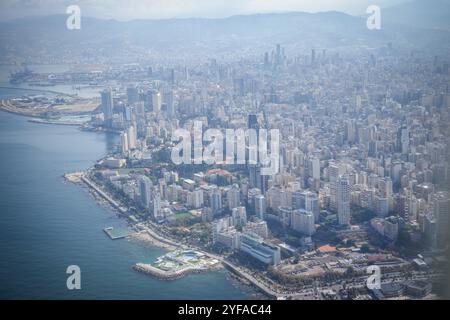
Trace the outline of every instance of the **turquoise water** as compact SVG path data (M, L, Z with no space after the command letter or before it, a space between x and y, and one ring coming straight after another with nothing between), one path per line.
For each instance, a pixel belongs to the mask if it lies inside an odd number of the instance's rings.
M88 191L79 186L65 182L61 175L67 172L88 168L118 141L116 136L102 133L83 132L74 127L29 123L27 118L0 111L0 299L229 299L244 299L248 296L227 280L225 271L191 275L171 282L160 281L132 270L131 265L137 262L150 262L165 252L160 249L146 246L137 242L126 239L111 241L101 229L112 226L118 231L127 228L126 224L111 211L98 205ZM73 264L81 267L81 290L67 290L66 285L66 267ZM13 96L21 92L0 89L0 97Z

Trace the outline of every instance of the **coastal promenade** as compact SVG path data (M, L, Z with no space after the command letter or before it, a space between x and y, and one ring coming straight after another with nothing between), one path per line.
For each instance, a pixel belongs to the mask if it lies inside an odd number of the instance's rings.
M113 199L105 192L93 182L88 178L84 175L81 175L81 180L94 190L101 196L106 200L115 208L121 213L125 213L128 211L124 208L117 202Z
M244 271L240 268L228 261L222 259L222 263L227 267L233 271L233 272L249 281L249 282L267 295L272 298L279 299L283 297L284 296L280 294L271 289L261 282L259 281L251 275Z

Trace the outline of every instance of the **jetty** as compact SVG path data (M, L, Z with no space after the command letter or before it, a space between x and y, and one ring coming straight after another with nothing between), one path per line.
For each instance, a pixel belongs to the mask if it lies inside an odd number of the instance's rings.
M124 238L125 238L130 235L128 234L114 235L113 232L114 228L112 227L107 227L102 230L109 236L111 240L116 240Z

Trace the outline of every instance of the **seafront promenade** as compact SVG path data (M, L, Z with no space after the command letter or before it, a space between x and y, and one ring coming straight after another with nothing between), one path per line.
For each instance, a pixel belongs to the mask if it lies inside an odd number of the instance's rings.
M119 210L120 213L126 213L127 209L123 207L116 201L105 192L98 186L88 178L84 175L81 175L81 180L86 183L89 187L93 189L101 196L111 204L115 209Z

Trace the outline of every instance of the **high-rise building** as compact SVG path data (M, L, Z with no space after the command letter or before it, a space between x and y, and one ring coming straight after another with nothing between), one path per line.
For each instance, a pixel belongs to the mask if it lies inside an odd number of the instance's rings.
M153 96L155 92L154 90L150 89L145 92L144 101L144 105L145 109L149 111L153 111Z
M212 190L210 196L210 206L214 215L215 215L221 212L222 210L222 198L221 191L217 188L216 188Z
M197 189L193 191L188 193L187 200L187 205L192 207L195 208L201 208L203 205L203 190L201 189Z
M406 154L409 152L410 134L409 129L405 126L403 126L398 129L397 134L397 151L401 153Z
M312 213L314 217L314 221L317 222L319 221L320 213L318 197L316 193L315 192L307 191L306 193L305 206L305 210Z
M167 109L167 114L170 118L175 116L175 111L174 94L172 90L167 91L164 96L165 97L165 101Z
M240 190L238 185L236 184L235 184L228 190L227 194L227 197L228 207L230 210L239 206L240 206Z
M122 154L128 154L129 149L128 140L128 134L126 132L122 132L121 135L121 148Z
M137 145L137 136L136 131L134 126L130 126L128 129L127 135L128 141L128 148L131 150L136 149Z
M319 180L320 178L320 160L316 157L314 157L310 159L310 176L315 180Z
M338 220L339 225L349 225L351 216L350 209L350 186L348 178L345 176L339 176L337 183L337 198Z
M161 203L161 196L159 192L156 192L152 200L153 205L153 209L152 214L153 212L153 218L156 220L158 220L162 218Z
M384 197L376 196L375 200L376 202L376 209L378 217L387 217L389 212L389 205L388 198Z
M126 106L125 105L123 113L124 119L125 121L130 122L133 120L133 109L130 105Z
M153 185L151 181L148 177L144 176L143 175L140 179L139 183L140 195L141 202L144 207L148 209L150 208L152 197L152 189Z
M450 195L446 192L438 192L432 196L432 200L433 210L433 214L437 224L437 244L440 248L447 244L449 229L450 231Z
M112 126L113 110L113 100L112 93L111 89L104 89L101 93L101 97L102 109L104 116L105 126L110 127Z
M139 100L139 92L137 87L135 86L129 86L127 89L127 97L128 105L132 105L138 102Z
M153 112L158 113L160 112L162 103L162 96L160 92L159 91L155 91L152 96L152 100Z
M266 212L266 200L264 196L262 195L256 195L254 198L254 209L256 216L260 218L260 219L264 219L264 216Z
M314 216L311 212L302 209L298 210L294 210L292 213L291 218L291 228L303 234L308 236L312 236L315 232L315 227Z
M281 46L280 44L276 44L276 53L275 60L277 61L275 61L277 65L281 63Z
M319 213L320 213L317 195L315 192L307 191L296 191L292 193L292 205L293 209L300 209L305 210L312 213L315 219L315 222L318 222L319 218Z
M257 188L262 191L260 192L264 195L268 188L268 176L264 175L261 175L261 167L258 163L258 165L253 165L253 164L248 166L249 172L249 179L250 187L253 188Z
M330 209L334 211L338 210L337 209L337 182L338 178L341 173L341 167L339 163L334 162L330 162L329 166L328 167L329 180L330 184Z
M232 215L233 225L236 226L245 226L247 222L247 216L245 207L237 207L232 210Z

